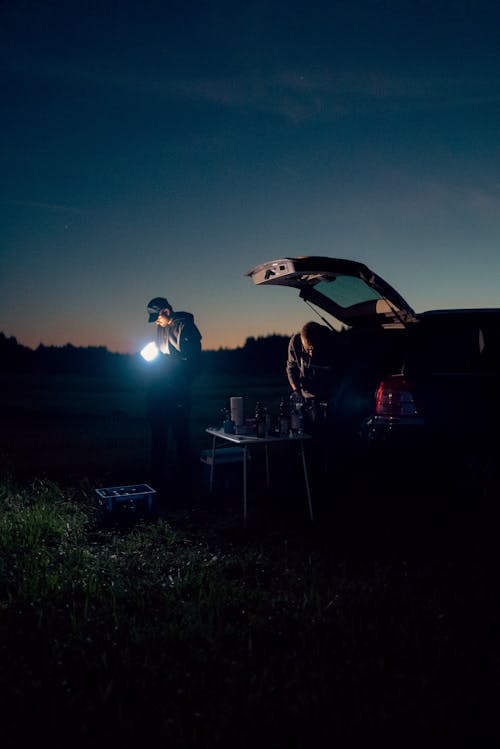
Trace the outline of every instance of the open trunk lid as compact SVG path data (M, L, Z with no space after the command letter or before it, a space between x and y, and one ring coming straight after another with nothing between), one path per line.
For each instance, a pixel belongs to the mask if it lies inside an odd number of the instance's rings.
M363 264L355 261L317 256L304 256L283 258L266 262L258 265L246 273L256 285L272 285L288 286L298 289L301 298L327 312L343 324L352 327L405 327L416 320L415 312L394 288Z

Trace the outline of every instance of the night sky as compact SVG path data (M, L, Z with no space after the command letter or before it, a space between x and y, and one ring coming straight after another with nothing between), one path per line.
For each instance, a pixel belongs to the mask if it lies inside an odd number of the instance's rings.
M202 332L204 349L241 346L248 336L294 333L312 314L291 289L256 287L244 274L257 263L290 255L325 255L362 261L393 285L415 309L500 306L500 2L431 0L298 2L290 1L127 2L54 0L4 0L0 4L1 101L0 262L0 331L26 345L106 346L111 351L134 352L153 337L145 306L153 296L166 296L175 309L192 311Z

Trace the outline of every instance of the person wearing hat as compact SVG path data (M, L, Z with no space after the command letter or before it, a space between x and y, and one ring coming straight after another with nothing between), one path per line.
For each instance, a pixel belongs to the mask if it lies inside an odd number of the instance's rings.
M156 341L159 353L155 361L151 362L147 395L147 413L151 431L151 477L160 495L166 495L169 488L187 489L193 474L193 467L190 438L191 391L194 378L199 372L201 364L201 334L191 313L183 311L176 312L165 297L155 297L147 304L148 323L156 323ZM175 445L176 464L172 467L167 464L167 450L170 431Z

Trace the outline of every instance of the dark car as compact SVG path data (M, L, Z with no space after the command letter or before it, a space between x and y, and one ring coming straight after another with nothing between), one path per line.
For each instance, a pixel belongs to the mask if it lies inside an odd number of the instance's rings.
M278 259L258 265L247 273L256 285L293 287L307 306L304 322L310 318L312 309L324 323L339 331L338 359L341 376L332 407L332 422L337 433L337 446L348 445L352 453L360 455L370 452L379 462L375 464L387 479L404 463L406 470L432 475L437 466L447 464L447 477L453 470L459 477L472 467L488 480L488 491L498 491L490 479L499 458L500 402L500 308L435 310L417 313L393 287L362 263L344 259L310 256Z

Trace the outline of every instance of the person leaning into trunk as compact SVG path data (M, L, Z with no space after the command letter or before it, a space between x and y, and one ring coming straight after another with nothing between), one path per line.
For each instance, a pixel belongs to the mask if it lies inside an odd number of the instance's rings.
M329 404L337 383L339 367L337 360L337 341L339 334L335 331L314 321L309 321L303 325L300 331L292 335L289 341L286 368L286 373L291 389L303 397L306 414L309 407Z
M312 436L311 443L307 445L313 481L318 480L320 488L331 461L333 405L336 391L338 386L340 365L339 358L339 333L314 321L310 321L289 338L286 374L292 391L303 397L303 430Z
M157 327L156 341L159 351L158 357L151 363L147 393L147 412L151 433L151 450L150 457L151 479L159 488L160 493L165 493L170 487L188 487L194 471L190 437L191 393L193 382L201 367L201 334L196 324L192 312L176 311L165 297L155 297L147 304L148 323L155 323ZM167 459L170 432L175 448L175 464L169 466Z

